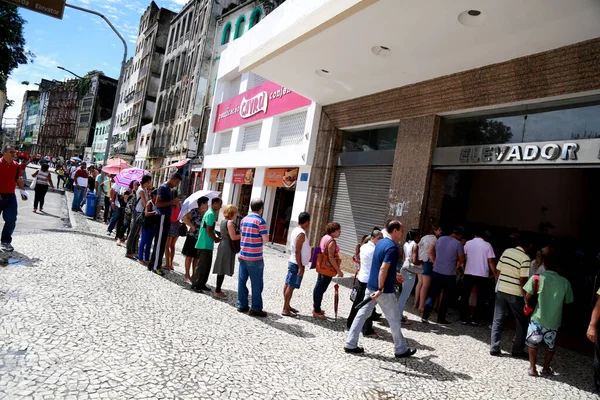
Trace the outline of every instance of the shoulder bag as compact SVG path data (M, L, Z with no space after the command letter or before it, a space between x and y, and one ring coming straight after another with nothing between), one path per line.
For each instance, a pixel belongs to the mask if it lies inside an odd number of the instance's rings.
M325 252L321 252L317 257L316 270L319 274L330 277L333 277L337 275L337 270L330 264L328 253L329 253L328 248L332 241L333 241L335 245L335 241L332 237L328 242L325 247ZM340 257L336 254L335 257L336 261L340 266L341 262Z
M241 239L235 240L231 239L231 236L230 238L230 242L231 248L234 254L236 254L240 252L241 248ZM234 229L237 235L238 234L239 234L237 227L233 221L232 222L234 225ZM226 228L227 230L227 225Z

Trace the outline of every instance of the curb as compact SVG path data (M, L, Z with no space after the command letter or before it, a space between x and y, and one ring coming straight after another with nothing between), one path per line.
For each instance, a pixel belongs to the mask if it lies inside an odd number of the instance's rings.
M69 219L72 229L85 232L89 232L90 230L87 220L86 216L71 210L71 205L73 201L74 195L71 191L63 191L67 202L67 210Z

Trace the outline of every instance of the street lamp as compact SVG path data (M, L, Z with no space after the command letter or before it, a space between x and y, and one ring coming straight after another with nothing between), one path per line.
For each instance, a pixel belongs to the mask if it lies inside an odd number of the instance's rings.
M73 75L79 79L82 79L82 77L65 68L61 66L57 66L58 69L63 70Z

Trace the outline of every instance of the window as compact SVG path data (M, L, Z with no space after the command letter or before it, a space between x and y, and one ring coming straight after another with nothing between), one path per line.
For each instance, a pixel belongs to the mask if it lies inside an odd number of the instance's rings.
M342 152L365 152L383 150L395 150L397 141L398 131L398 126L394 126L390 127L376 128L357 131L342 131Z
M284 116L280 118L277 130L276 147L296 145L301 144L303 139L307 113L308 112L304 111L299 113Z
M238 19L236 23L234 38L234 40L240 37L244 34L244 29L246 20L244 15L241 15Z
M228 43L230 39L231 33L231 23L229 22L227 22L224 27L223 29L222 36L221 45L224 45Z
M84 99L82 102L82 108L81 106L82 111L86 111L92 109L93 99L91 98L88 99Z
M260 22L261 18L261 11L260 7L256 7L252 12L250 16L249 26L249 30L253 27Z
M89 124L90 120L90 114L85 113L87 114L82 114L80 115L79 126L84 126Z

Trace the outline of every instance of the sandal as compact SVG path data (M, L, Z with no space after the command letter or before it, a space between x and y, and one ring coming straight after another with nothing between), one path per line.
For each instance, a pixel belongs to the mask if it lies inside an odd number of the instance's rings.
M318 313L313 310L313 318L324 320L327 320L327 318L324 313Z
M531 370L528 370L528 376L534 377L538 377L539 375L537 371L537 370L532 372Z
M297 314L300 312L298 310L292 307L290 307L290 311Z
M284 310L281 314L282 316L291 317L297 317L297 313L291 310L289 311Z
M549 370L544 369L541 371L541 375L544 376L550 376L554 375L555 372L554 371L552 368L547 369Z

